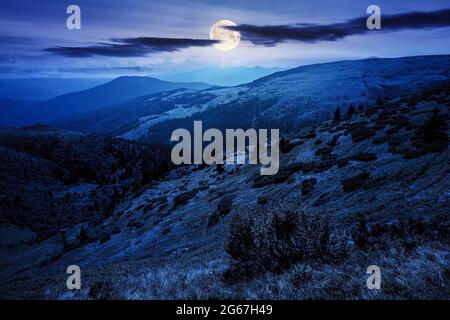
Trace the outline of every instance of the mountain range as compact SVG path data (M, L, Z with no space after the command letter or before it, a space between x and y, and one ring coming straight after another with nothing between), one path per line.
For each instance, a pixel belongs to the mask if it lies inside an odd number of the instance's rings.
M209 68L204 68L187 72L183 72L162 74L156 78L168 81L183 82L204 82L218 86L235 86L241 84L247 83L268 75L282 70L281 68L255 67L225 67L221 68L217 67L207 67Z
M109 81L108 79L94 78L32 78L30 79L27 78L23 79L0 79L0 97L5 98L31 101L40 100L47 100L67 93L85 90Z
M448 261L450 244L448 164L450 160L448 129L450 98L450 83L424 83L423 78L440 80L437 69L420 61L421 68L389 80L406 88L406 76L415 91L398 97L384 99L306 128L298 127L282 134L280 144L280 170L275 176L260 176L260 165L186 165L167 168L170 150L134 141L70 132L41 125L18 129L0 129L0 280L0 298L8 299L447 299L450 282ZM66 290L66 267L75 263L82 269L82 290ZM382 269L382 290L366 290L367 268L372 264ZM252 85L268 89L268 82L280 85L290 74L277 74ZM393 61L383 61L387 69L393 66ZM297 70L291 75L297 80L301 73ZM337 63L336 70L349 71ZM411 69L419 64L409 60ZM181 94L168 92L165 97ZM290 82L284 82L288 93ZM302 70L310 77L312 71Z
M353 61L344 61L303 66L285 71L276 72L248 83L229 87L212 87L208 84L193 82L177 83L146 77L120 77L104 84L85 90L66 94L44 101L25 101L9 99L0 99L0 126L16 126L27 125L37 122L48 123L64 129L93 133L108 134L136 140L143 139L159 142L167 142L171 131L175 128L184 127L189 128L194 120L203 120L207 126L222 128L226 127L273 126L288 130L296 127L319 122L330 117L334 110L338 107L345 110L351 105L367 105L381 98L394 97L434 83L449 80L450 59L448 54L438 56L423 56L388 59L375 58Z
M0 125L7 126L18 126L31 124L37 122L41 122L48 123L64 116L72 115L80 113L98 110L107 106L111 106L143 95L183 88L196 89L204 89L210 87L210 85L199 83L177 83L165 81L149 77L132 77L124 76L86 90L69 93L48 100L40 101L24 101L8 99L4 99L0 100L0 112L2 116L0 119Z
M304 66L272 74L249 83L232 87L215 87L201 90L183 89L146 95L92 112L61 119L53 123L60 128L93 133L108 134L134 140L145 139L149 141L168 143L172 130L179 128L191 128L194 120L203 120L204 127L227 128L269 127L287 130L317 123L329 118L338 106L343 112L351 105L369 105L380 99L396 97L441 82L449 81L450 75L450 55L424 56L389 59L369 59L353 61L345 61Z

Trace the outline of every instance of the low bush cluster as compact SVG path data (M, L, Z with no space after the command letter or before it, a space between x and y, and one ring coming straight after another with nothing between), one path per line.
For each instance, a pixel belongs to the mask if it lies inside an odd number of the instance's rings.
M226 272L225 277L231 280L241 278L251 278L265 272L280 272L289 268L295 263L303 261L326 261L331 263L336 262L346 255L346 241L342 235L338 236L329 218L323 216L316 212L306 212L304 208L286 207L264 207L251 212L240 212L232 217L230 222L229 233L225 249L232 258L230 269Z
M368 183L370 179L370 173L366 172L362 172L364 173L358 174L347 179L343 179L341 182L344 192L350 192L359 190L365 187Z
M207 222L208 227L211 227L215 225L219 222L221 218L227 215L228 215L232 208L234 197L234 195L227 195L223 197L222 197L219 202L217 207L217 211L213 212L208 218L208 224Z

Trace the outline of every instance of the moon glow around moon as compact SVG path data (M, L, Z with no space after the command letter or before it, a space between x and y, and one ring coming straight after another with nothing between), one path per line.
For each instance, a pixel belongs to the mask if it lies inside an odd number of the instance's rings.
M218 20L212 27L210 31L210 40L218 40L222 41L213 45L216 49L223 51L229 51L237 47L240 41L240 32L223 28L225 26L236 26L236 24L229 20Z

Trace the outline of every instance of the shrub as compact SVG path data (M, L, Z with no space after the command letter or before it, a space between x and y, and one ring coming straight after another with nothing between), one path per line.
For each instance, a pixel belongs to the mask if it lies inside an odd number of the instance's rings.
M112 293L113 295L113 287L110 281L95 281L88 291L88 294L89 298L96 300L109 300L113 298Z
M234 195L229 195L225 196L219 201L217 209L221 216L227 215L230 211L233 203L234 197Z
M79 243L82 244L89 242L90 238L86 229L84 226L81 226L79 233L78 238Z
M264 205L268 203L269 201L268 197L263 195L259 197L257 201L258 204L260 205Z
M363 162L369 162L377 159L377 155L373 153L367 152L361 152L351 157L351 160Z
M220 217L218 213L216 212L212 212L208 217L207 223L207 227L209 228L215 225L220 222Z
M216 171L219 175L220 174L224 172L224 165L222 164L216 164Z
M112 230L111 232L113 235L118 234L122 231L121 230L119 226L115 226Z
M352 139L353 142L359 142L367 139L373 136L376 132L370 127L358 123L350 128L349 129Z
M104 233L100 239L100 243L104 243L110 240L111 239L111 235L108 233Z
M314 188L317 182L317 179L313 178L309 178L311 179L307 179L303 180L301 189L302 195L308 195Z
M256 177L253 183L253 188L259 188L264 187L268 185L275 184L277 184L285 182L292 176L295 171L290 167L286 168L281 168L277 174L275 175L266 175L268 176L259 175Z
M403 217L386 221L369 221L366 214L361 214L356 217L355 225L352 231L352 236L358 249L362 251L369 251L386 250L395 246L399 246L406 250L410 250L427 242L432 241L447 241L443 239L448 239L450 222L448 222L445 214L440 214L433 217L423 216L425 217Z
M388 142L390 138L390 136L388 135L384 135L373 139L372 143L376 145L382 144Z
M334 120L338 121L339 119L340 121L341 115L341 113L339 107L337 107L334 113L334 118L333 116Z
M448 144L448 127L447 114L443 113L441 114L438 108L435 108L430 116L425 123L421 129L423 137L424 142L426 143L428 148L432 151L441 152L447 148Z
M291 143L289 140L282 137L279 144L280 152L284 154L287 153L295 147L295 144Z
M383 106L384 104L384 100L380 97L378 96L376 100L376 105L379 106Z
M231 218L228 237L225 248L232 258L232 262L229 271L225 274L230 280L242 278L251 278L264 272L280 272L288 268L293 264L300 261L334 261L345 253L345 247L332 236L332 226L328 218L322 216L317 213L307 213L304 209L287 207L264 207L249 213L240 212Z
M406 149L402 154L405 159L413 159L418 157L422 155L421 154L417 149Z
M290 281L294 286L295 287L302 287L305 283L309 282L312 278L313 269L310 266L306 265L299 264L294 267L291 273L290 280Z
M221 217L226 216L231 210L234 198L234 195L229 195L222 197L218 204L217 209L218 210L209 215L208 220L207 227L211 227L218 223L219 222Z
M129 221L127 225L128 228L134 228L132 227L139 228L143 226L143 223L140 221L136 219L133 219Z
M358 190L362 188L363 188L370 178L370 174L368 173L362 173L346 179L344 179L340 182L342 183L344 192L350 192Z
M337 144L338 140L341 135L342 134L337 134L332 137L332 138L328 143L327 141L327 146L331 148L335 147Z
M194 190L184 192L174 197L173 204L174 208L175 208L181 205L185 205L190 199L194 198L198 191L197 189L192 189Z
M353 104L350 104L350 105L347 111L346 115L346 119L351 119L355 112L355 108L354 108Z
M168 226L164 228L161 232L164 236L165 235L171 232L171 228L172 227Z

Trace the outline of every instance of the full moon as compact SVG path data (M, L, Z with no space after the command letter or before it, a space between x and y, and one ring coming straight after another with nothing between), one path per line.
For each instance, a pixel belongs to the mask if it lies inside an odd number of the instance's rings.
M213 45L216 49L223 51L229 51L237 47L240 41L240 32L223 28L225 26L236 26L235 22L228 20L218 20L212 27L210 31L210 40L218 40L222 41Z

